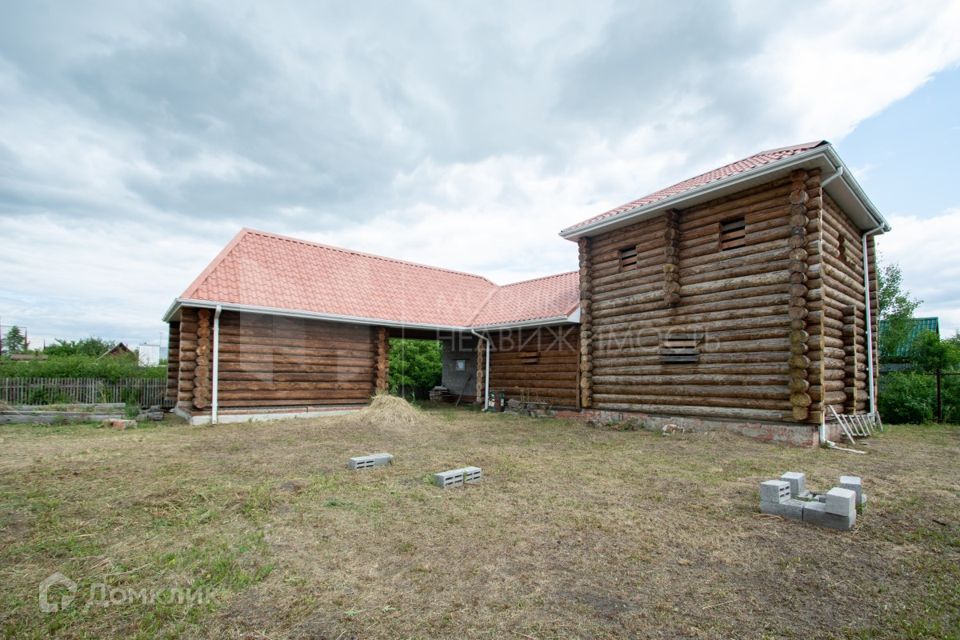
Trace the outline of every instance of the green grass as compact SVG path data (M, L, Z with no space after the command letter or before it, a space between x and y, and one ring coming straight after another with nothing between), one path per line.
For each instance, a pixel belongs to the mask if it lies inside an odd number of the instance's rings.
M951 638L960 634L960 482L957 477L960 429L948 426L897 426L866 443L867 456L820 449L790 449L723 434L674 435L594 429L563 420L523 418L441 408L424 413L421 426L364 425L348 418L196 428L173 423L122 432L82 425L0 427L0 626L5 637L238 637L509 637L548 638L587 637ZM758 483L788 470L806 471L811 487L826 490L843 473L862 475L870 501L853 532L833 532L758 514ZM38 583L57 570L81 585L74 602L62 613L42 613L37 604ZM482 484L443 491L431 485L430 472L469 464L484 468ZM353 473L344 466L349 456L380 451L396 455L391 467ZM134 597L105 608L90 595L96 583L124 594L160 594L152 600Z

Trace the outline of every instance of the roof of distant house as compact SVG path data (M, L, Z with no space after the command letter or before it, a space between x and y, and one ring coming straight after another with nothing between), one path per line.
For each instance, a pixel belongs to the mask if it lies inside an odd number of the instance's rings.
M554 275L503 286L477 275L379 256L249 229L242 229L178 299L180 303L220 304L227 308L266 312L295 312L344 321L380 322L393 325L456 328L504 326L568 318L579 306L578 272Z
M927 331L935 333L939 337L940 333L939 328L939 321L938 317L923 317L919 318L911 318L907 320L908 328L905 338L892 355L896 357L908 357L914 340L922 333ZM879 328L881 335L886 331L889 325L888 321L880 319Z

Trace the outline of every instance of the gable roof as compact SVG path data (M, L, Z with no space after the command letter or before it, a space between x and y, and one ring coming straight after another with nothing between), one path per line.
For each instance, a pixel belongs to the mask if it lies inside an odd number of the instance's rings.
M559 235L572 239L617 226L621 220L626 224L640 218L655 215L672 206L689 206L705 199L720 197L720 191L746 188L751 178L773 180L779 173L806 166L822 168L825 176L834 175L843 179L834 182L834 190L845 184L849 193L833 194L838 203L846 209L858 203L863 210L851 212L862 228L882 227L889 231L889 226L862 191L829 142L820 140L760 152L680 182L632 201L563 229Z
M566 319L579 305L579 287L575 272L500 287L482 276L384 257L249 229L242 229L178 299L165 316L165 320L172 318L179 304L215 306L267 313L292 312L335 320L442 328L467 328Z

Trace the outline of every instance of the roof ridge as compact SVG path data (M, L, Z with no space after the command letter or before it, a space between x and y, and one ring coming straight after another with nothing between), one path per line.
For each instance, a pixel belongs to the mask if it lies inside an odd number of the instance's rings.
M402 265L465 276L484 281L495 287L500 286L484 276L472 273L390 257L327 244L261 230L244 227L241 233L245 232L269 238L330 250L362 257L375 259Z
M752 154L723 164L690 177L668 185L562 229L560 233L563 235L602 220L614 218L637 207L646 206L705 185L726 180L732 176L746 174L759 168L751 165L770 165L783 161L786 157L830 144L828 140L813 141L756 152ZM775 157L782 153L784 157ZM745 168L737 167L746 164Z
M557 278L574 274L579 274L579 270L572 270L554 274L549 274L551 275L537 277L500 285L498 288L512 287L517 285L524 284L541 280L545 280L553 278Z

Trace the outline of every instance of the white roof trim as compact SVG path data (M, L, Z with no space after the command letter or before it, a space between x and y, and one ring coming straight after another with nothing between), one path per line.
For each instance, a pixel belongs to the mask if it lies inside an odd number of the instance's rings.
M463 332L471 330L490 330L550 325L579 321L569 319L573 316L561 316L517 322L475 326L444 325L420 323L408 323L391 320L293 310L261 306L193 299L177 298L171 305L163 317L164 322L172 321L182 306L213 309L219 306L224 310L307 319L344 323L397 328L438 330L442 331Z
M560 232L561 237L572 240L587 236L591 236L651 217L668 209L691 205L717 197L723 193L733 191L740 187L744 188L752 184L802 166L818 166L823 170L833 172L839 167L845 168L839 180L835 180L825 188L852 217L852 212L846 209L852 205L858 205L873 222L860 225L864 230L879 227L886 231L890 231L890 225L871 202L831 145L825 144L811 149L784 160L736 174L648 204L639 206L580 227L568 228Z

